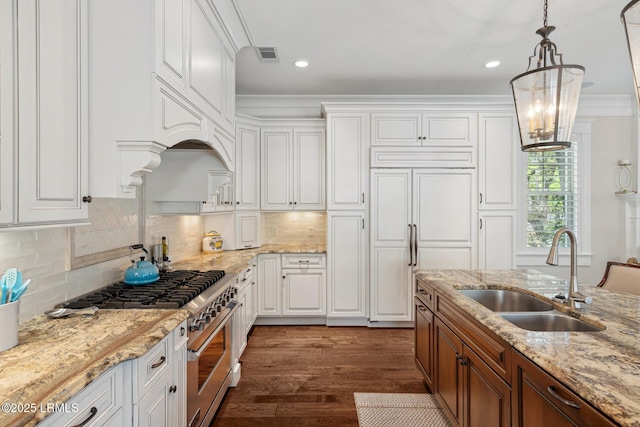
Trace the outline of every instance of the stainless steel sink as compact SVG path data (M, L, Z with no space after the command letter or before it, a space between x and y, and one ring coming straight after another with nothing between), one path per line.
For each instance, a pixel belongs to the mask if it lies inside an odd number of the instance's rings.
M604 330L604 327L600 327L566 315L555 311L551 313L500 313L500 316L517 326L523 329L532 331L555 332L569 332L573 331L588 332L595 332Z
M487 289L481 290L461 290L460 292L481 304L491 310L497 312L540 312L553 310L553 305L524 293L510 290Z

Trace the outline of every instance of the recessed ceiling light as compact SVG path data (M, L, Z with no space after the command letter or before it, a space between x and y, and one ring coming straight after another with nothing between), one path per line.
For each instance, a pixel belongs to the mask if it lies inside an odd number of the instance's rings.
M301 68L307 67L309 64L307 61L303 60L298 60L294 62L294 64L295 66Z
M486 63L485 66L487 68L494 68L500 65L500 61L496 60L493 60Z

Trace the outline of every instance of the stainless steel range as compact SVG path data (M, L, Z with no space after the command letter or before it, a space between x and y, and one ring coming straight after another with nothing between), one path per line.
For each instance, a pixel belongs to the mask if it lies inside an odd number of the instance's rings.
M179 270L167 272L162 272L158 281L145 285L130 285L119 282L59 305L59 307L80 308L95 306L104 309L186 309L191 313L189 317L187 376L187 424L191 427L209 425L231 381L231 319L234 313L239 307L235 299L237 289L230 285L234 276L225 275L225 271L215 270L210 271Z

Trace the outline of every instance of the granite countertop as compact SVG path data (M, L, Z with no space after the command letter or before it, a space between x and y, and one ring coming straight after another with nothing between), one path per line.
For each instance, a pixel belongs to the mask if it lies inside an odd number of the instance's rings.
M593 323L603 325L607 329L597 332L535 332L519 328L473 300L456 291L462 289L479 289L494 288L518 290L550 300L559 293L567 294L568 281L533 270L423 270L416 272L416 278L433 284L441 291L446 293L456 305L488 327L507 342L569 388L623 426L640 426L640 297L632 295L613 292L590 285L580 285L580 294L594 298L591 305L582 304L581 310L571 310L555 302L556 309Z
M58 319L50 319L43 315L22 323L19 330L19 344L14 348L0 352L0 404L36 405L36 409L49 403L62 404L110 368L124 361L140 357L166 336L190 315L186 310L133 310L101 310L93 317L73 317ZM0 426L32 426L49 414L41 412L18 412L0 410Z
M215 253L206 253L202 252L198 255L172 264L172 269L188 269L204 271L209 270L224 270L226 274L236 274L240 272L253 257L259 254L298 253L326 253L326 245L322 244L268 244L257 248L245 249Z

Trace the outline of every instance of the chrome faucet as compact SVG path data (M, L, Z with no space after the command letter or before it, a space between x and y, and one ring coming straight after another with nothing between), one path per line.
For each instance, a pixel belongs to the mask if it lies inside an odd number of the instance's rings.
M577 246L575 234L570 230L564 227L557 230L554 236L552 243L546 262L547 264L557 266L558 264L558 246L561 236L566 233L569 238L570 244L570 274L571 274L569 286L569 290L567 299L571 307L578 309L580 308L580 303L591 304L593 298L589 297L581 297L579 293L577 271Z

